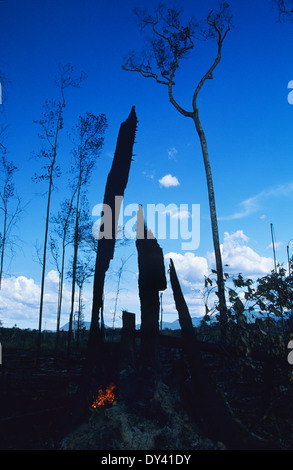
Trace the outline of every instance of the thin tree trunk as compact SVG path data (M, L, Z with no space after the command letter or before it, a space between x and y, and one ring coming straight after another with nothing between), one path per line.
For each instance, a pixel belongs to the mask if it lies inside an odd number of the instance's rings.
M79 304L78 310L78 314L77 329L77 333L76 342L78 346L79 344L80 330L81 324L82 306L82 287L80 284L79 289L79 293L78 306Z
M1 288L3 271L4 259L4 255L6 243L6 239L7 221L7 207L5 207L4 212L3 232L2 238L1 255L0 274L0 290Z
M58 293L58 297L57 318L56 338L55 345L55 358L56 360L57 356L59 345L60 324L61 316L62 301L63 293L63 283L64 275L65 255L65 246L64 241L63 239L62 253L62 257L61 268L59 284Z
M197 107L194 108L194 122L200 140L202 151L205 169L207 183L209 203L213 242L215 255L217 278L220 319L222 341L226 341L227 310L225 292L225 288L223 272L222 259L220 248L220 246L216 207L213 182L208 150L206 138L200 121Z
M56 155L56 152L55 152L53 161L51 165L50 172L50 176L48 194L47 205L46 220L45 231L44 244L43 255L42 270L41 291L40 300L39 319L38 336L37 345L36 364L36 368L39 368L40 354L41 347L42 321L43 308L44 286L45 280L46 258L47 247L48 231L49 222L50 208L51 196L53 181L53 172ZM56 139L57 141L57 136Z
M79 179L77 189L76 212L75 228L74 245L74 255L72 273L72 283L71 306L71 310L69 320L68 341L67 360L67 364L69 367L70 358L72 334L72 324L74 311L75 295L76 274L78 254L78 246L79 224L79 215L80 217L79 210L80 197L81 187L81 181L80 179L81 175L79 175Z
M75 298L75 294L76 272L77 263L78 247L78 217L77 215L76 222L75 232L74 247L74 257L73 261L72 280L71 306L71 309L69 319L68 339L67 358L67 364L69 367L70 357L71 348L72 332L72 326L74 310Z

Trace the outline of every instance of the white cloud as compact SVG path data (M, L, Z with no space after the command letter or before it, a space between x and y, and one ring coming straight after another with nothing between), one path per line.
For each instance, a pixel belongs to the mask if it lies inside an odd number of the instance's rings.
M238 204L239 210L228 216L219 217L219 220L232 220L244 218L259 211L262 207L265 200L270 198L281 197L287 197L292 194L293 190L293 181L288 183L284 183L271 188L267 188L254 196L247 199L243 201ZM261 218L266 218L262 214Z
M163 214L165 214L169 215L172 219L176 219L180 220L187 219L191 217L191 213L187 210L180 207L179 208L174 206L175 207L170 207L165 209L163 212Z
M153 173L149 173L145 171L142 171L142 173L145 177L150 179L154 179L154 171Z
M191 288L199 288L204 281L204 277L208 274L208 263L206 258L202 257L195 256L193 252L185 252L184 255L178 253L170 252L164 256L165 260L169 264L170 257L173 260L178 277L180 277L180 283L185 286Z
M38 329L40 298L40 286L36 283L34 279L23 276L16 277L4 278L2 282L0 294L0 318L6 327L10 327L16 324L22 328L27 328ZM58 292L58 272L53 270L46 275L45 282L44 300L43 307L43 321L42 326L51 329L55 329L56 325L57 300ZM71 286L64 283L63 291L62 320L65 324L68 320L67 317L70 311L71 293Z
M59 279L59 275L57 271L56 270L52 270L47 273L45 281L46 281L46 286L50 288L51 289L56 290L58 289Z
M277 252L279 250L282 245L283 247L283 242L274 242L274 247ZM268 250L273 250L273 243L271 243L266 247L267 249Z
M202 293L188 292L184 292L184 297L190 314L194 317L199 317L205 315L205 309L203 301ZM174 300L172 289L169 285L168 287L163 293L162 303L163 305L163 321L173 321L178 319L178 314ZM184 289L184 286L180 278L181 287Z
M176 154L177 156L178 150L174 147L170 148L168 150L168 158L172 160L175 160L176 158Z
M241 273L247 276L252 276L268 274L274 268L274 260L270 257L262 257L247 245L249 238L244 234L242 230L239 230L232 234L225 232L224 237L224 241L221 247L222 259L223 265L228 265L228 267L223 266L226 271L236 274ZM211 265L215 267L214 253L209 253L208 258Z
M171 175L172 174L167 174L159 180L160 185L167 188L170 187L174 187L179 186L180 183L176 177Z
M2 281L1 292L0 297L1 305L3 301L4 302L18 302L22 304L27 306L34 307L39 300L40 296L40 288L35 283L33 279L29 279L24 276L20 276L18 277L4 278Z
M179 253L171 252L164 255L167 270L169 266L170 258L173 260L180 284L191 316L198 317L204 315L205 309L203 299L204 282L205 278L208 274L208 263L206 258L195 256L194 253L189 252L185 252L184 255ZM168 286L163 295L163 306L164 314L174 317L170 320L164 315L164 321L171 321L177 319L178 315L175 304L172 289L167 275Z

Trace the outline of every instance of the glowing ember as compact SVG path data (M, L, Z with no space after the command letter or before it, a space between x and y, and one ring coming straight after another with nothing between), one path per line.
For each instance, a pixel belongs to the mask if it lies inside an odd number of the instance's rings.
M107 387L105 391L104 392L101 388L98 392L98 396L95 399L91 406L94 410L102 406L108 405L113 403L115 399L114 389L116 388L116 385L112 384Z

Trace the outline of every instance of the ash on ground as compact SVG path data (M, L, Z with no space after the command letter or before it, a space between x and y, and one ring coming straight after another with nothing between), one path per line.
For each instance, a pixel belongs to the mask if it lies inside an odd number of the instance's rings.
M199 450L208 449L215 450L223 448L222 442L216 444L201 436L200 432L183 409L179 399L164 382L159 381L154 392L153 397L149 402L139 400L131 405L123 401L114 403L109 409L93 410L88 422L84 423L71 433L63 440L61 448L65 450Z

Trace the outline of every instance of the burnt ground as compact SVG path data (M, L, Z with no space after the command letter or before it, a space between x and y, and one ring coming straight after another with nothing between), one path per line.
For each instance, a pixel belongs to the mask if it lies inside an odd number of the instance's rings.
M162 373L156 396L149 405L140 401L139 397L123 400L128 395L127 386L131 392L133 376L127 370L121 371L124 378L124 392L118 395L113 406L99 411L88 410L81 423L72 424L66 417L76 405L74 400L78 385L84 359L84 352L74 352L70 372L66 368L66 354L60 356L56 365L50 350L42 351L39 371L35 369L35 351L22 348L10 348L4 350L0 381L0 450L106 449L152 449L157 450L188 449L192 450L215 449L226 449L225 444L221 442L212 442L204 433L204 423L197 423L189 408L192 398L188 393L188 369L181 349L161 347ZM212 377L234 414L251 432L272 443L272 449L276 447L285 450L293 448L293 394L292 367L287 363L265 369L262 363L255 362L249 365L241 361L208 354L204 354L205 363Z

